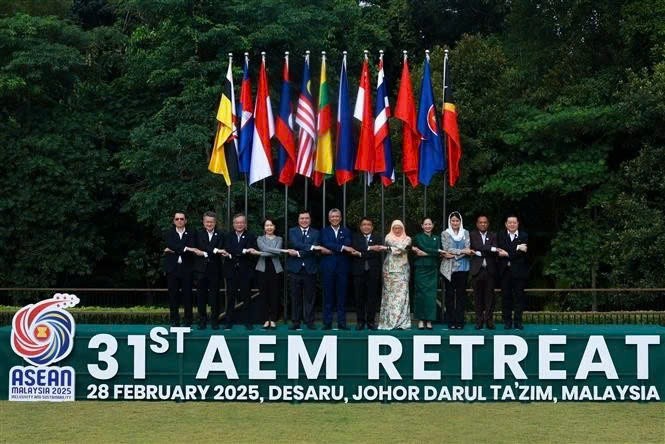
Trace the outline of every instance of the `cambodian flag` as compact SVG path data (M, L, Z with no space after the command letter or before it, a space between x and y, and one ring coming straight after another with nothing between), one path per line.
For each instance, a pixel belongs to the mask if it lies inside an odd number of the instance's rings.
M245 60L239 100L238 104L240 120L240 130L238 152L239 172L247 174L250 172L250 168L253 136L254 128L253 105L251 94L251 84L249 74L249 69L248 65L249 61L248 53L245 53Z

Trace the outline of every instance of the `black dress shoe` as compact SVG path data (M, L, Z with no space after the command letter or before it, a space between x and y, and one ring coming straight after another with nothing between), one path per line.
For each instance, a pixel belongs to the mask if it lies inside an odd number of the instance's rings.
M199 321L198 325L198 329L201 330L205 330L206 328L206 321Z
M365 326L365 324L363 323L358 323L355 328L357 331L364 330Z
M523 326L522 322L516 322L515 325L515 329L522 330L523 330L524 327Z
M171 327L178 327L180 326L180 322L178 321L172 321L170 324Z
M478 324L480 323L476 323L475 326L475 330L481 330L483 326L482 323Z
M332 326L329 324L324 324L322 330L328 331L326 330L332 330Z
M211 326L212 329L215 330L219 330L220 327L218 323L213 323Z
M376 324L372 323L368 324L368 329L371 330L377 330L378 328Z
M254 326L251 324L245 324L246 330L253 330Z
M233 326L232 324L227 324L224 326L224 330L232 330Z
M512 329L512 322L506 322L508 323L504 323L504 330L507 330Z
M338 326L338 330L349 330L349 328L345 325L341 326Z
M494 330L495 328L495 323L493 321L489 320L488 320L486 324L488 329L490 330Z
M299 330L300 330L300 324L298 323L293 323L287 328L290 330L294 330L292 331Z
M317 330L317 328L314 323L310 323L308 324L307 325L307 329L310 330Z

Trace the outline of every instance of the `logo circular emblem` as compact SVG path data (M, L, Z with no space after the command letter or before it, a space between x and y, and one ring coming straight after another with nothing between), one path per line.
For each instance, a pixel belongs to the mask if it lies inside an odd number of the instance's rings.
M77 305L80 300L74 295L57 293L52 298L33 304L28 305L19 310L14 316L12 321L11 344L13 351L33 365L44 366L57 362L68 356L72 349L75 325L72 315L64 309Z
M436 116L436 111L434 105L431 105L429 109L428 108L427 119L428 127L433 134L438 135Z

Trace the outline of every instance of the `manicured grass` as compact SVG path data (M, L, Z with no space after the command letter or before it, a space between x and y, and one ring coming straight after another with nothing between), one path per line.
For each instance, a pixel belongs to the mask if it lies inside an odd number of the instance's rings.
M103 402L83 402L56 404L12 403L3 400L0 404L0 442L81 442L98 444L109 442L163 443L194 442L327 442L472 442L477 443L554 442L561 443L618 442L665 443L665 403L638 404L632 403L589 403L527 404L507 403L469 404L276 404Z

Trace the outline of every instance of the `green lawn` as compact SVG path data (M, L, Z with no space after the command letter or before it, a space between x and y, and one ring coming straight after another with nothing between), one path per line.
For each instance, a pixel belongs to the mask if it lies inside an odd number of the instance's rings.
M166 442L170 443L185 442L197 443L208 442L327 442L444 442L565 442L614 442L665 443L665 404L599 403L519 404L515 403L461 404L273 404L203 403L83 402L56 404L11 403L3 400L0 404L0 441L9 443L28 442L81 442L97 444L107 442Z

